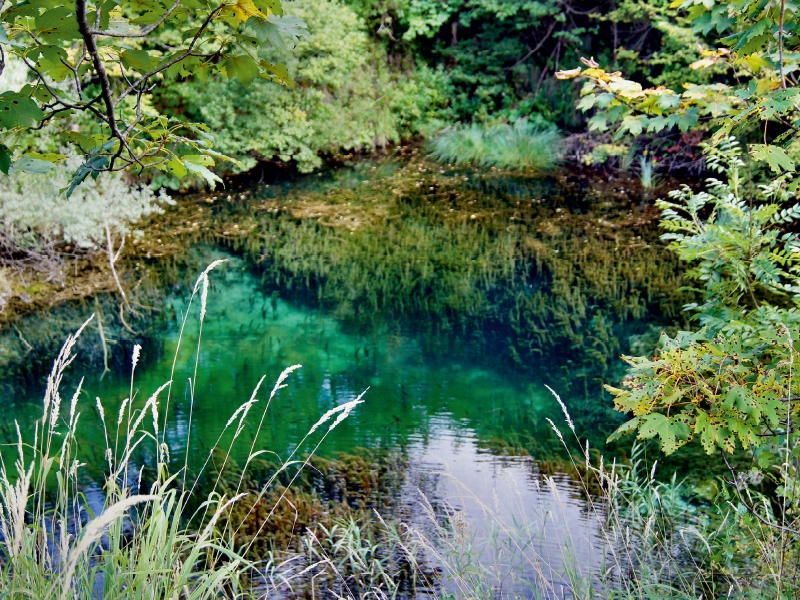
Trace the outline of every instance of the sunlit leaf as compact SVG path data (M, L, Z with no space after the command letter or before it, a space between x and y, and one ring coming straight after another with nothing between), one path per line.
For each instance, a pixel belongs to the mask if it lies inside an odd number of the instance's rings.
M296 17L280 17L276 15L272 15L265 20L259 19L253 19L247 22L247 26L251 29L261 43L269 42L274 45L279 46L284 46L284 37L291 39L294 43L298 42L300 38L307 38L309 34L305 23Z
M237 78L239 82L245 85L249 85L255 77L259 75L260 70L258 65L249 55L243 54L229 56L224 60L223 65L229 79Z
M66 41L79 37L77 21L74 16L74 6L63 6L47 10L35 18L35 23L38 38L50 44Z
M207 166L209 157L188 156L184 158L184 165L187 170L201 177L214 189L216 182L222 183L222 180L215 174L207 168Z
M151 71L155 65L155 64L152 58L148 52L144 50L127 49L120 53L120 60L126 68L138 71L143 73Z
M772 171L779 174L786 171L793 172L795 169L795 163L788 155L784 149L773 145L755 144L750 146L750 153L754 160L761 162L766 162Z

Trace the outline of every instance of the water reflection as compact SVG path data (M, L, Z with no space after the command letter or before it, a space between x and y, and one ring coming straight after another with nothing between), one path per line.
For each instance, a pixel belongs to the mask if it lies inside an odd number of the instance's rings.
M237 407L247 401L262 375L266 378L248 423L234 447L233 458L241 460L252 445L283 454L301 441L320 414L367 391L364 404L329 436L319 451L326 454L362 447L382 448L405 447L413 440L434 440L445 434L486 441L509 438L513 434L539 437L542 449L556 439L542 423L559 410L544 387L510 371L504 372L492 365L491 357L474 356L463 348L451 347L439 356L427 353L412 327L386 329L366 335L345 331L337 321L326 314L263 295L242 262L231 257L226 268L214 273L198 351L197 298L180 342L170 398L166 435L175 463L184 456L191 410L192 428L190 457L205 456ZM134 382L137 393L133 406L141 406L154 390L170 379L173 361L179 341L179 324L187 307L187 298L172 298L176 324L161 340L160 358L137 371ZM129 393L130 380L127 374L109 374L101 381L86 379L82 410L91 412L95 396L101 397L107 414L115 414ZM259 432L257 426L274 381L285 367L296 363L304 366L289 377L288 386L275 396Z
M300 454L310 451L319 440L319 432L302 447L297 446L321 414L366 392L365 401L318 448L324 456L361 447L402 450L409 458L403 502L414 504L412 524L425 528L425 501L436 507L436 516L449 512L469 525L465 532L480 541L475 559L485 564L514 564L510 572L524 573L530 582L534 576L555 594L563 587L560 575L572 560L591 572L599 564L596 516L587 511L574 483L568 477L542 478L532 457L496 456L485 449L524 436L528 447L540 449L541 457L551 457L559 444L545 417L562 422L560 409L544 387L488 356L476 355L457 344L438 344L439 353L429 353L413 325L372 330L369 335L348 331L331 315L264 294L242 260L213 249L208 259L227 258L227 264L212 273L205 320L200 331L198 298L189 305L187 296L169 298L175 322L161 340L157 358L139 366L134 378L134 410L142 407L153 392L172 377L171 394L161 396L160 410L166 425L162 430L171 452L173 472L182 467L187 456L192 469L204 464L217 442L226 450L231 441L229 418L249 398L261 378L265 377L256 402L229 456L242 465L251 449L273 451L283 458L296 449ZM87 375L77 409L81 414L81 460L97 467L103 466L104 436L95 407L95 397L101 398L113 438L116 417L131 390L130 374L112 373L98 381L98 374ZM38 392L32 391L28 401L7 407L7 417L30 427L39 414ZM304 366L293 373L268 406L267 398L281 370L294 363ZM154 463L155 445L146 440L135 462L146 469ZM533 596L533 590L516 589L517 583L496 581L503 595ZM180 324L188 309L187 327L181 335ZM72 394L68 385L61 395ZM512 552L515 543L522 553Z
M497 597L520 598L542 597L555 598L570 597L578 579L583 579L586 585L592 583L604 562L607 547L600 533L603 520L603 508L585 500L578 482L563 474L547 477L538 472L536 461L529 457L499 457L481 450L476 437L463 430L461 436L446 435L412 444L409 479L405 494L416 501L411 526L431 531L431 517L425 510L428 503L437 515L447 514L454 534L454 545L473 561L471 568L484 571L485 580ZM451 578L446 585L453 593L459 590L458 578ZM573 582L567 579L570 572L574 574Z

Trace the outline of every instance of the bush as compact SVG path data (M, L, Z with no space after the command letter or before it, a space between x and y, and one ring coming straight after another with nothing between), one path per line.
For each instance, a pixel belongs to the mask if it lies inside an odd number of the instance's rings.
M106 245L106 227L114 234L121 235L138 232L132 229L132 224L151 214L164 212L160 205L174 203L163 191L157 194L147 187L136 187L128 185L119 174L101 174L96 181L90 178L77 188L68 202L59 191L67 186L71 176L81 163L80 157L72 156L50 171L47 176L22 172L16 172L9 177L0 179L0 235L6 242L22 249L36 250L52 243L64 242L86 250Z
M146 216L163 212L161 205L174 203L163 191L156 195L149 187L128 185L119 173L102 173L96 180L89 178L78 187L68 201L61 190L65 189L82 160L73 154L45 175L14 171L9 177L0 178L0 296L0 313L16 297L26 304L31 302L29 289L33 282L51 282L62 287L66 281L65 252L69 251L75 259L75 273L77 278L77 255L94 253L102 248L106 253L114 280L124 300L125 294L114 266L128 234L141 235L140 231L133 229L134 224Z
M334 0L296 0L292 12L307 23L311 37L300 42L291 53L265 55L269 60L286 64L296 83L295 90L258 79L247 88L235 81L212 80L208 82L190 81L176 86L181 105L175 109L210 126L220 152L248 158L242 162L245 169L252 168L255 159L279 159L283 161L295 161L302 172L309 172L321 164L319 153L372 150L422 132L436 116L436 108L446 102L444 78L441 71L411 65L395 68L389 66L385 52L369 38L364 22L349 8ZM161 97L163 103L174 103L174 97Z

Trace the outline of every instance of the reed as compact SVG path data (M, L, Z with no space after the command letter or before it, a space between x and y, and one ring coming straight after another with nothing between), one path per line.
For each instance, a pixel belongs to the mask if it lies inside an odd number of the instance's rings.
M639 161L638 178L642 188L642 202L641 207L643 208L646 203L650 201L652 196L655 191L662 183L660 176L655 173L655 166L652 160L645 156L640 156Z

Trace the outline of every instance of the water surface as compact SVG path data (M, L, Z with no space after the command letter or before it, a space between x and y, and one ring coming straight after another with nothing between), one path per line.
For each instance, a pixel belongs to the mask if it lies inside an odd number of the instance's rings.
M67 403L80 376L86 376L78 402L82 459L88 479L103 462L106 434L114 443L121 406L134 391L127 409L140 410L160 385L173 381L159 396L159 440L168 443L173 473L188 463L191 471L220 460L216 448L241 465L253 450L280 461L313 451L324 456L366 448L401 452L408 460L403 502L418 503L421 493L438 506L453 506L486 535L494 525L485 508L503 505L506 517L536 533L535 553L556 570L541 574L556 583L567 556L593 569L603 561L596 514L589 510L574 477L542 475L567 454L552 426L559 427L572 450L581 453L547 384L564 397L580 436L598 448L619 421L601 387L620 373L619 352L641 349L662 304L674 288L671 272L657 262L664 254L609 219L605 212L620 213L629 224L638 218L632 211L558 187L554 180L511 183L432 171L426 166L391 161L283 186L262 187L222 205L213 198L181 204L177 218L187 222L186 242L196 255L182 285L171 285L158 307L165 320L146 346L132 379L130 366L104 374L74 365L61 393ZM24 390L19 386L5 402L6 438L13 439L12 418L29 434L40 413L44 378ZM227 261L212 272L201 334L199 295L189 304L192 279L216 258ZM364 401L330 433L326 424L306 437L323 413L361 396ZM146 439L135 461L147 472L154 462L156 442ZM234 441L236 409L253 398L253 403ZM98 346L96 320L86 329L83 350ZM268 401L279 374L293 364L299 366ZM100 425L97 397L103 405L108 433Z

